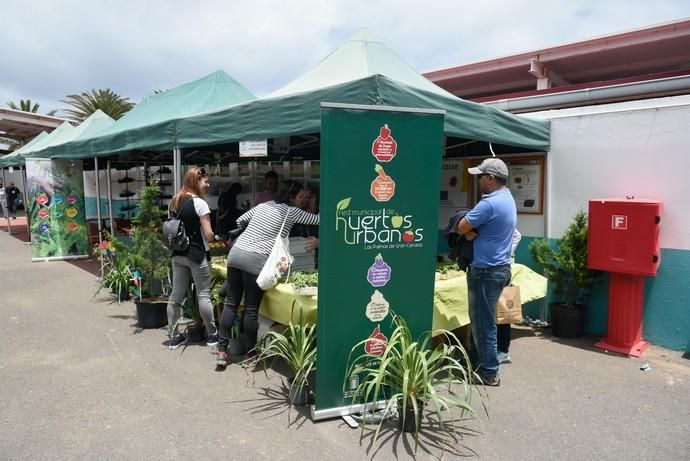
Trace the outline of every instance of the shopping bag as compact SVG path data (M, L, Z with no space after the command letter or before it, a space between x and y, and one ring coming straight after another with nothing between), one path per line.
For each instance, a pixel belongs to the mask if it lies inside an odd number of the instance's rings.
M294 260L289 251L289 238L282 238L282 232L289 213L289 209L274 243L272 250L267 259L262 269L257 278L257 284L261 289L265 291L275 287L280 279L284 277L289 277L289 269Z
M290 266L293 262L293 258L289 252L289 238L282 238L279 234L269 255L262 269L257 278L257 285L264 291L268 290L276 286L280 279L289 275Z
M522 323L522 313L520 295L520 290L519 286L508 285L503 289L496 305L496 324L503 324Z

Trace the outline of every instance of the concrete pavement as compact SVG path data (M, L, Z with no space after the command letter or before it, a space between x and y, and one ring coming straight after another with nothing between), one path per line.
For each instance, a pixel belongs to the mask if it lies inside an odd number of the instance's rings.
M337 420L313 423L304 412L293 412L290 424L279 375L247 372L235 364L222 373L214 372L213 356L204 344L171 351L164 347L165 330L137 330L133 303L112 304L105 298L92 298L96 278L83 267L94 268L95 263L75 265L66 262L30 263L29 246L0 230L0 316L3 326L0 336L0 460L175 460L179 459L228 460L288 460L417 459L558 460L686 460L690 451L690 363L680 353L652 347L639 360L610 354L592 348L595 337L574 341L553 340L545 333L527 328L515 329L511 354L514 363L502 366L502 386L488 389L488 419L477 405L479 417L458 422L458 432L449 435L425 424L416 456L412 438L393 431L394 423L387 424L378 442L372 446L370 430L360 443L360 433ZM639 369L648 362L649 372Z

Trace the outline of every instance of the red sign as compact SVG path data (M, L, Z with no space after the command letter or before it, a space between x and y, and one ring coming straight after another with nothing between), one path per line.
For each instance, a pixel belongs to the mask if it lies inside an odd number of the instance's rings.
M394 196L395 190L395 182L387 175L382 167L377 164L374 168L378 174L376 178L371 184L370 192L377 202L382 202L389 201Z
M367 340L364 347L367 354L375 356L381 356L385 350L387 345L387 338L382 332L381 334L380 326L377 325Z
M50 213L50 211L49 210L45 208L42 208L38 210L37 214L40 219L45 219L49 217Z
M381 162L389 162L394 158L397 152L397 142L392 138L390 129L386 123L384 126L380 128L380 134L374 141L372 145L372 153L377 160Z
M36 196L36 202L40 205L42 206L46 204L49 200L48 196L45 194L41 193Z
M624 215L612 215L612 229L627 230L628 226L628 217Z

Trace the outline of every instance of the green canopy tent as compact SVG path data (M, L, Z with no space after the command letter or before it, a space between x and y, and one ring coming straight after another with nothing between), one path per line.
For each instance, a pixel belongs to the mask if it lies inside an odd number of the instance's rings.
M77 142L81 139L88 139L102 132L115 122L113 119L99 109L92 114L78 126L65 135L62 139L56 140L45 145L35 152L32 156L43 157L51 157L56 158L51 155L54 147L69 142ZM102 228L100 194L100 180L98 163L98 159L94 158L95 175L96 185L96 203L98 230L99 239L100 237ZM109 189L108 205L110 212L111 231L112 229L112 211L110 193Z
M136 150L171 150L176 147L176 119L255 99L253 94L226 73L219 70L199 79L157 94L147 96L130 111L106 129L92 137L77 139L51 149L51 158L82 158L108 155Z
M536 151L546 151L549 147L549 122L513 115L490 107L460 99L435 85L406 64L373 34L364 31L355 35L310 71L267 97L203 114L183 118L177 121L177 147L195 147L248 140L307 134L320 132L320 102L327 102L443 109L447 111L444 130L447 137L458 138L452 144L465 144L478 141Z
M34 155L35 152L54 142L61 143L74 128L69 122L63 122L60 126L50 133L42 136L45 132L39 135L26 145L10 154L4 157L0 161L0 166L23 166L26 158Z
M43 131L40 133L25 145L13 152L7 155L0 158L0 168L4 168L10 166L18 165L17 160L19 156L23 149L28 148L27 149L34 145L41 143L44 138L49 135L47 132Z
M43 144L32 150L31 156L43 158L50 157L56 157L52 154L55 147L60 146L65 143L87 139L96 135L111 125L115 121L109 116L98 109L79 125L73 129L68 131L64 135Z

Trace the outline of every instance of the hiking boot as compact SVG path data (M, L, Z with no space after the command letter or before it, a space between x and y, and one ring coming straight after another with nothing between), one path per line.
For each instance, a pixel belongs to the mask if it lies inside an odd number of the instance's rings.
M496 387L500 386L500 379L498 376L490 377L482 377L480 374L478 377L474 377L473 380L473 384L478 385L482 385L487 386Z
M172 350L176 349L181 346L185 345L187 342L187 338L181 334L177 334L170 340L168 348Z
M230 362L229 356L228 356L227 352L223 351L218 351L216 355L216 366L218 367L225 368Z
M497 354L497 358L500 365L501 364L511 363L511 359L509 353L505 352L500 352L500 350Z
M216 346L218 343L218 335L216 334L214 335L212 335L208 336L206 343L208 347Z

